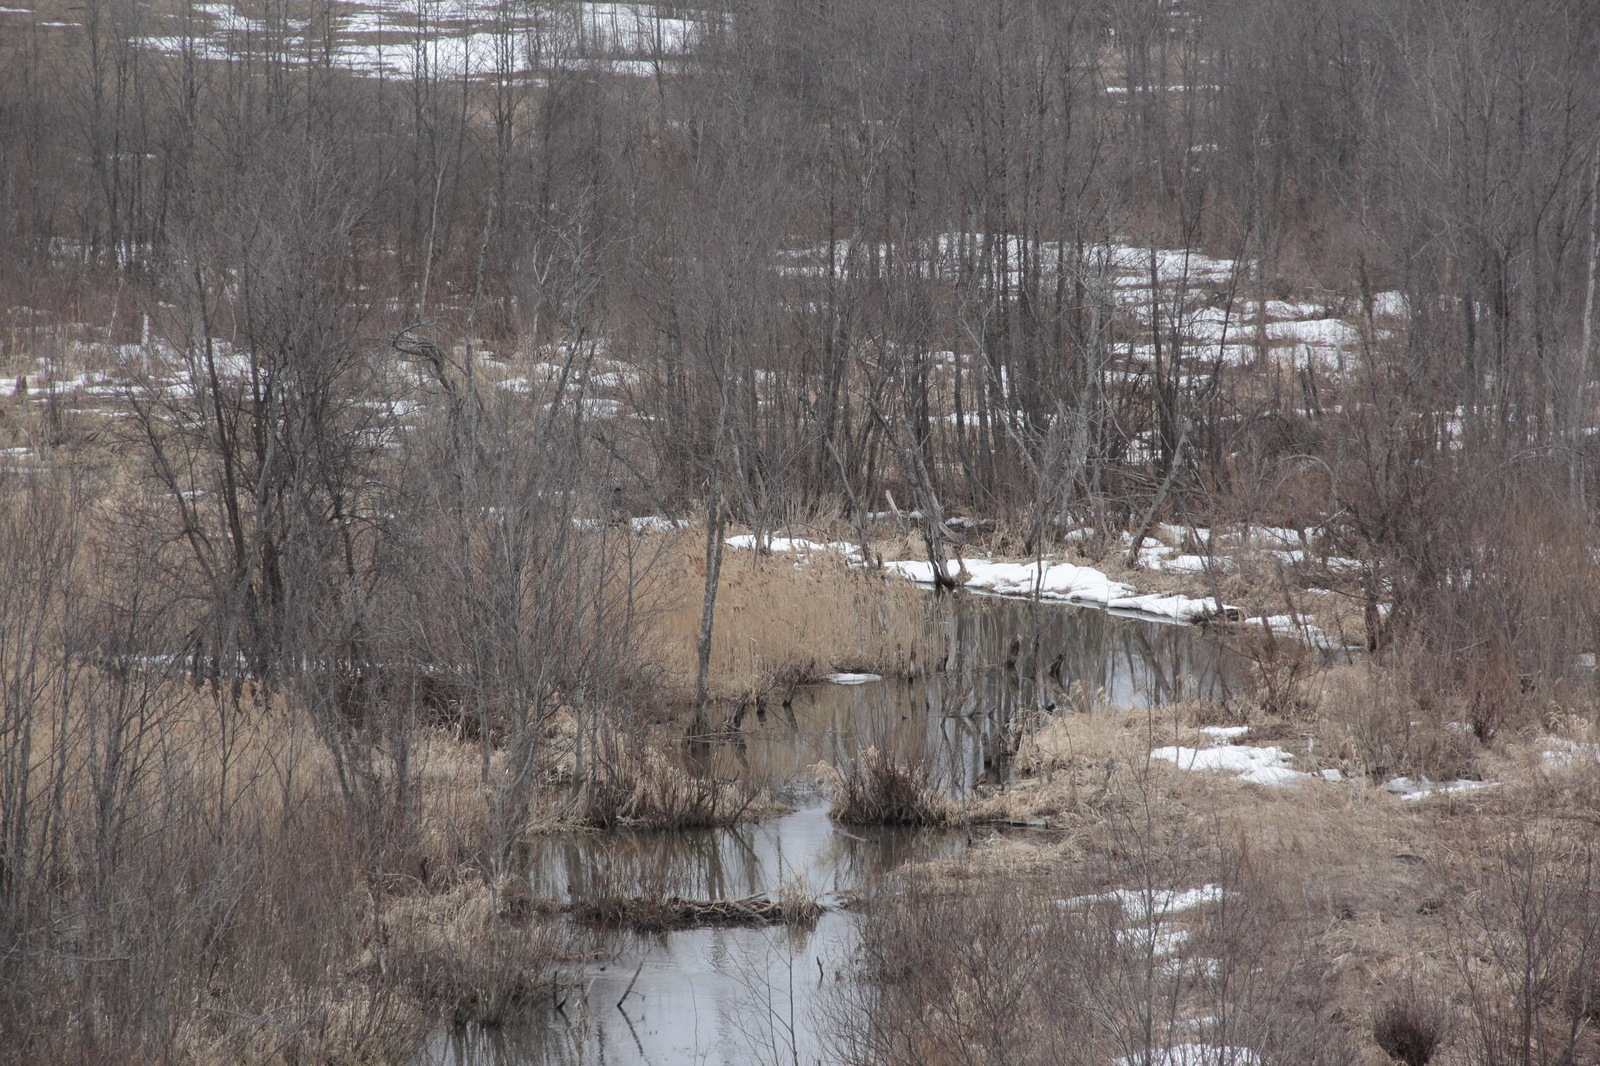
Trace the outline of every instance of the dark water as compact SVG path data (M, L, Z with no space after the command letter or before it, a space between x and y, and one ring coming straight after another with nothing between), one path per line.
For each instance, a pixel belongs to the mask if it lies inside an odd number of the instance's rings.
M748 713L737 741L720 746L714 758L762 783L794 805L795 812L731 830L554 835L538 842L531 875L539 895L575 899L616 891L716 899L777 892L787 882L828 902L870 889L876 880L907 862L955 854L968 843L964 831L842 830L831 824L811 770L819 761L838 765L866 746L929 757L945 787L955 793L1005 779L1010 741L1040 712L1151 707L1177 698L1225 696L1241 668L1201 630L1083 610L988 597L963 597L937 605L931 639L911 674L855 685L823 684L796 691L787 708L774 698L762 717ZM650 936L619 934L611 958L571 974L559 1008L547 1007L524 1023L497 1030L472 1028L437 1034L418 1057L419 1066L531 1066L535 1064L812 1063L832 1061L827 1044L829 986L848 973L855 918L834 908L811 929L700 929Z

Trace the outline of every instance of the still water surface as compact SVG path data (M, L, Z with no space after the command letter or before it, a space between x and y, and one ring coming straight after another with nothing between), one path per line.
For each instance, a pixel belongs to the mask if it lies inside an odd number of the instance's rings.
M820 761L838 765L868 745L929 757L944 787L956 794L1006 778L1005 739L1022 718L1045 706L1064 714L1089 702L1115 709L1153 707L1181 697L1226 697L1242 666L1202 630L1092 611L987 597L948 598L936 608L934 640L910 676L854 685L824 684L796 691L789 707L769 706L763 718L747 717L739 740L717 754L794 806L793 813L733 829L660 833L555 834L538 841L532 865L533 888L542 896L576 900L618 888L704 899L742 898L796 883L826 902L869 891L877 880L905 863L956 854L969 842L966 832L835 828L809 769ZM829 909L812 929L694 929L658 935L617 934L609 957L572 973L559 1009L548 1005L521 1024L497 1029L467 1028L437 1034L422 1050L416 1066L541 1066L545 1064L814 1063L835 1061L828 1048L830 989L849 972L857 919L846 910Z

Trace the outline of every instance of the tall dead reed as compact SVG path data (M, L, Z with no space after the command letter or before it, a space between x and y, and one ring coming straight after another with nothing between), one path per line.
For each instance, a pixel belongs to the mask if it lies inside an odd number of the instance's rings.
M922 636L927 607L924 595L908 582L888 579L827 552L810 553L803 558L783 553L729 552L724 562L717 598L711 657L712 697L730 700L815 679L833 670L864 670L888 674L905 668ZM678 552L663 552L654 628L649 644L676 692L687 692L692 685L704 576L704 554L695 550L692 535Z
M862 750L841 767L829 769L823 776L832 796L830 817L844 825L877 825L931 827L953 824L960 816L960 807L939 786L931 767L925 759L897 754L873 745Z

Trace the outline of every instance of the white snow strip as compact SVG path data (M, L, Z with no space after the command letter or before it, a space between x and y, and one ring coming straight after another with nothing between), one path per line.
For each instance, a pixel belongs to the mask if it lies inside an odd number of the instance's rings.
M831 553L843 555L851 559L859 557L859 549L852 545L840 542L820 542L799 538L768 536L762 542L767 551L797 554ZM746 550L753 549L757 543L753 535L745 534L728 537L725 542L728 547Z
M1293 758L1292 754L1276 747L1261 747L1221 744L1210 748L1200 749L1179 746L1163 747L1152 750L1151 758L1172 762L1178 769L1232 773L1240 780L1271 787L1294 787L1310 779L1311 775L1294 770L1289 764Z
M859 685L883 680L882 675L871 673L838 672L825 675L822 680L831 683L845 685Z
M1117 931L1117 941L1136 950L1149 952L1157 958L1165 958L1174 954L1190 940L1190 933L1184 929L1155 930L1146 925L1126 928Z
M1199 599L1177 594L1167 595L1150 594L1112 598L1106 605L1109 609L1131 611L1184 622L1197 622L1225 615L1236 610L1211 598Z
M1161 568L1169 572L1182 573L1202 573L1207 569L1208 561L1203 555L1183 554L1163 561ZM1227 556L1219 556L1209 560L1209 565L1216 570L1225 572L1233 569L1233 560Z
M1259 1066L1261 1061L1254 1051L1246 1048L1223 1045L1184 1044L1166 1048L1152 1050L1148 1056L1141 1054L1116 1059L1117 1066Z
M1372 309L1374 316L1380 317L1401 318L1408 317L1410 313L1409 300L1405 294L1397 291L1388 291L1374 294L1372 302Z
M1201 749L1178 746L1163 747L1152 750L1150 757L1174 763L1180 770L1223 771L1239 774L1265 767L1285 767L1293 759L1292 754L1275 747L1257 747L1238 745L1219 745L1211 748Z
M672 531L688 528L689 522L683 519L673 520L663 516L653 516L638 516L630 519L630 526L635 533L647 533Z
M1119 889L1088 895L1075 897L1060 901L1062 906L1071 909L1098 903L1115 903L1121 906L1128 919L1134 921L1146 921L1153 916L1165 916L1182 912L1204 904L1220 902L1224 895L1220 885L1208 884L1197 888L1181 890L1151 890Z
M1441 783L1434 783L1425 778L1415 781L1407 777L1399 777L1386 782L1384 789L1406 801L1419 801L1435 795L1470 792L1497 788L1499 783L1468 780L1458 780Z
M1238 726L1208 726L1200 728L1200 732L1212 737L1224 740L1231 740L1236 739L1248 733L1251 729L1247 724Z
M1360 333L1356 328L1339 319L1320 319L1318 320L1269 323L1267 327L1267 337L1277 341L1290 341L1313 347L1343 348L1356 345L1360 339Z
M1104 606L1111 600L1127 596L1133 592L1132 587L1111 580L1102 572L1092 567L1063 563L1013 563L974 560L966 562L966 588L1002 595L1032 596L1036 588L1041 598ZM925 585L933 584L934 572L932 564L924 561L908 560L884 563L885 569ZM948 563L947 574L953 579L960 580L960 563Z
M1178 622L1197 622L1237 612L1211 598L1199 599L1181 595L1137 595L1130 585L1113 580L1097 568L1061 562L1002 562L978 559L946 563L946 575L971 590L1007 596L1027 597L1038 593L1039 598L1126 611ZM859 562L860 552L856 546L840 542L826 543L797 538L770 536L762 541L767 550L801 555L831 552ZM921 560L885 561L883 569L923 585L934 585L934 564ZM726 538L727 547L749 550L755 546L755 537L745 534Z
M1239 775L1237 779L1246 782L1271 787L1297 787L1304 782L1311 779L1312 775L1285 767L1272 766L1258 768Z
M1567 769L1578 763L1591 763L1600 762L1600 745L1569 740L1562 738L1548 737L1544 739L1548 749L1542 752L1542 759L1546 769Z

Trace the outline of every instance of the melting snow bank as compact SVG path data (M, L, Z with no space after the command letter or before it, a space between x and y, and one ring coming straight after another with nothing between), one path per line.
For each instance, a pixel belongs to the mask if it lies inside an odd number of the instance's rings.
M860 559L859 547L843 542L821 542L795 538L769 536L762 539L766 551L805 555L819 553L834 553L855 561ZM756 536L746 534L727 537L724 544L730 548L748 550L756 546Z
M830 683L846 685L859 685L882 680L882 675L871 673L838 672L829 674L823 676L822 680Z
M1138 595L1132 586L1113 580L1094 567L1058 562L1025 563L972 560L962 563L947 563L947 576L972 590L1013 597L1030 597L1036 594L1042 599L1128 612L1175 622L1194 623L1220 617L1238 618L1238 609L1208 598L1200 599L1179 595ZM857 563L862 558L858 547L842 542L821 542L789 537L769 537L762 540L768 551L805 555L830 552ZM905 560L884 562L883 569L923 585L934 585L935 574L932 562ZM747 534L726 538L728 548L753 549L757 538Z
M1592 763L1600 761L1600 745L1575 741L1562 738L1549 737L1544 739L1548 749L1542 752L1542 760L1545 767L1552 770L1568 769L1579 763Z
M1399 777L1389 781L1383 786L1386 791L1408 801L1419 801L1434 795L1470 792L1497 788L1499 783L1468 780L1458 780L1442 783L1434 783L1425 778L1415 781L1407 777Z
M1122 908L1127 918L1133 921L1146 921L1153 916L1165 916L1188 910L1200 905L1221 902L1224 890L1217 884L1207 884L1194 889L1178 890L1152 890L1118 889L1096 894L1075 897L1060 901L1061 906L1071 909L1099 903L1116 903Z
M1182 770L1219 771L1233 773L1238 779L1257 784L1279 787L1294 787L1313 776L1293 769L1289 765L1294 755L1276 747L1257 747L1224 744L1204 749L1173 746L1151 750L1151 758L1172 762Z
M1198 622L1220 617L1231 619L1237 618L1240 612L1235 608L1210 598L1193 598L1178 594L1168 595L1152 594L1114 598L1106 605L1110 610L1129 611L1185 622Z
M965 579L960 564L947 564L947 577L963 582L967 588L1001 595L1027 597L1037 592L1041 598L1105 607L1113 601L1132 596L1133 587L1112 580L1096 568L1063 563L1011 563L975 560L965 563ZM923 561L885 562L885 569L925 585L934 584L933 564Z
M1274 634L1300 640L1310 647L1328 650L1360 650L1358 645L1351 645L1335 638L1300 615L1272 615L1247 619L1246 625L1266 628Z
M1240 1047L1193 1044L1185 1044L1151 1051L1148 1056L1141 1054L1116 1059L1117 1066L1259 1066L1261 1061L1258 1055L1249 1049Z
M1125 611L1176 622L1195 623L1219 617L1237 617L1238 610L1212 599L1198 599L1180 595L1137 595L1131 586L1115 581L1096 568L1056 562L1030 563L1010 563L977 560L966 562L965 587L1004 596L1030 597L1037 593L1041 599ZM931 563L919 561L885 562L885 569L925 585L933 585L934 571ZM946 565L949 578L961 581L960 564Z

